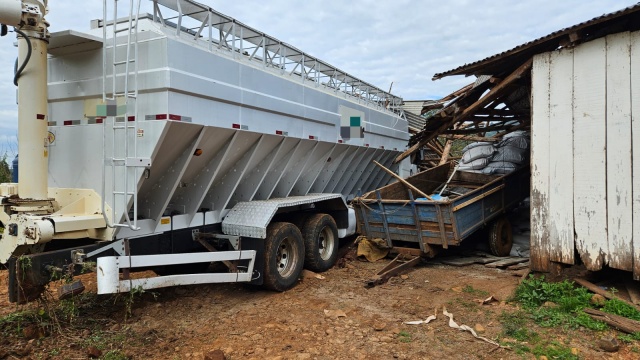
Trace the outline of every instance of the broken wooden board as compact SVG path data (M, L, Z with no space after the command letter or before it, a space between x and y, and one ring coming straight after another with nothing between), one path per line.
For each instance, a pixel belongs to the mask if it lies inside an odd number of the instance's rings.
M631 281L626 283L626 288L630 298L631 302L637 305L640 305L640 284L637 284L639 283L635 281Z
M455 266L466 266L474 264L487 264L502 259L497 257L486 257L475 256L471 257L450 258L438 259L443 264Z
M583 311L588 314L594 319L597 320L602 321L615 328L621 331L631 334L635 333L640 332L640 322L631 319L616 315L589 308L585 308Z
M528 262L529 260L528 258L514 257L509 257L505 258L502 258L501 260L486 264L485 265L486 267L493 268L500 268L509 266L521 263Z
M530 267L530 262L528 261L525 262L513 265L507 266L507 270L519 270L526 269Z

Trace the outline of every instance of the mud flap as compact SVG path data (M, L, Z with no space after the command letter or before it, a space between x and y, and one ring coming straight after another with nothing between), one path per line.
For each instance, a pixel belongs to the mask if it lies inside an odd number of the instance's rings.
M250 284L255 285L262 285L264 280L263 276L264 272L264 262L265 240L257 238L241 237L241 250L256 250L256 255L254 267L254 275Z

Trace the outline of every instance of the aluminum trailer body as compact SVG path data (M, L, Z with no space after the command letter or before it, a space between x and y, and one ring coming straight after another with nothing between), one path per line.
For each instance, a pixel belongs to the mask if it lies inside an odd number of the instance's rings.
M409 138L407 122L399 109L402 99L393 96L267 35L192 1L154 1L154 14L122 20L95 20L89 33L67 31L51 34L48 51L48 133L45 146L48 153L48 182L53 214L41 218L53 224L55 234L43 244L17 244L9 261L12 272L12 301L23 301L31 296L18 291L19 255L30 258L35 270L20 276L37 288L48 280L47 268L74 272L73 264L97 260L99 293L107 293L184 284L238 281L266 282L277 291L292 286L279 280L297 277L303 262L294 255L313 245L320 254L310 255L321 272L335 257L337 238L355 233L355 214L346 202L360 194L387 184L392 178L372 163L373 159L405 176L410 172L409 162L394 166L393 160L405 147ZM135 281L128 279L128 269L138 267L164 268L169 276ZM228 270L207 274L190 265L223 262ZM6 199L16 195L17 184L3 184L0 192ZM184 26L187 20L202 22L199 33ZM102 225L95 215L84 218L82 212L104 216ZM83 221L88 230L78 232L77 221ZM168 11L177 14L172 23L166 20ZM29 163L20 163L20 171L28 171ZM273 241L282 245L280 250L270 249ZM305 231L317 239L303 239ZM8 240L0 238L0 250ZM126 281L118 279L123 269Z

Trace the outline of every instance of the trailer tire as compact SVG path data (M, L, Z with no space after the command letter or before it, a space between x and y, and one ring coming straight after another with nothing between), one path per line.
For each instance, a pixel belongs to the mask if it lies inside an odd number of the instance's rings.
M489 232L489 244L490 250L493 255L502 257L507 256L510 254L513 243L512 229L509 221L506 217L502 217L492 223Z
M324 272L331 268L337 262L339 243L337 226L334 220L330 215L319 213L308 217L304 222L301 229L305 245L305 268L317 272Z
M267 228L267 233L264 256L264 279L263 286L274 291L284 291L289 289L296 284L303 268L305 251L303 239L299 229L293 224L286 222L273 222Z

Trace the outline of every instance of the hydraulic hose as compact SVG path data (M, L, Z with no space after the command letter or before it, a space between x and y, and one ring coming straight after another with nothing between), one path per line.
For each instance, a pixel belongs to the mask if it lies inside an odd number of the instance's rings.
M26 57L24 61L19 68L17 67L18 61L18 59L16 59L15 67L14 84L16 86L18 86L18 79L20 76L22 72L28 63L30 59L32 51L32 45L30 40L26 34L20 30L14 27L14 31L22 36L26 41L28 49Z

